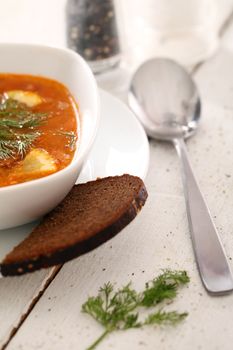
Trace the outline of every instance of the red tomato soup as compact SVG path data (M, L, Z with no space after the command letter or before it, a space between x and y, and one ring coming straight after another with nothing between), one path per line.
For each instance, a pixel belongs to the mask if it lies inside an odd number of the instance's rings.
M19 183L43 177L56 172L66 167L72 160L76 149L77 133L77 119L78 109L76 104L68 89L62 84L57 81L43 77L26 75L6 74L0 74L0 186L5 186Z

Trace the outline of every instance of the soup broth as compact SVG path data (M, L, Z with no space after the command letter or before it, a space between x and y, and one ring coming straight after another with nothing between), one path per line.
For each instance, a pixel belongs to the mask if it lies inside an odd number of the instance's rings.
M56 81L42 77L26 75L6 74L0 74L0 186L11 185L43 177L56 172L66 167L72 160L76 149L77 133L77 119L78 109L76 104L68 89L62 84Z

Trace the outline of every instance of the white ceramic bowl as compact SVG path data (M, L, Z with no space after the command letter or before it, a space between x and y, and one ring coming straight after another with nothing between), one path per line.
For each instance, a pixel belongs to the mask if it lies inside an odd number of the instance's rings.
M0 229L8 228L27 223L40 217L55 207L67 194L74 184L78 176L92 146L99 124L99 101L98 92L95 80L88 66L82 58L77 54L70 50L36 45L20 44L0 44L0 73L10 73L29 74L51 78L61 82L68 88L76 100L79 106L81 118L78 122L80 128L78 146L73 160L66 168L54 174L45 177L20 184L13 185L0 188Z

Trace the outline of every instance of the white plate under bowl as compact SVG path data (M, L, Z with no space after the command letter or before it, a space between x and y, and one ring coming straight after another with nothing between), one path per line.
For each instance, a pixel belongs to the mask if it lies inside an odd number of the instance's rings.
M95 179L98 177L102 177L127 173L138 176L144 179L148 170L149 158L149 147L147 138L145 132L132 112L120 101L104 91L100 91L101 111L101 119L99 132L92 150L88 159L76 183L84 182ZM37 222L6 230L0 230L0 262L8 252L28 235Z
M88 159L78 179L77 183L84 182L101 177L113 175L120 175L126 173L138 176L144 179L148 170L149 158L149 147L148 140L143 128L134 115L128 108L126 105L108 93L100 89L101 113L99 131L92 150L89 155Z

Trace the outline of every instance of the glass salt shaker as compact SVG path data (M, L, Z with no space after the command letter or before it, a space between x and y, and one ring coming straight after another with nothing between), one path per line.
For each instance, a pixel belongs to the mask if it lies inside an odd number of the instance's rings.
M67 39L68 47L79 53L88 63L94 73L101 73L118 65L120 61L120 46L114 0L67 0L66 11Z

